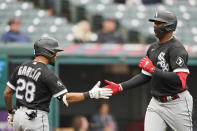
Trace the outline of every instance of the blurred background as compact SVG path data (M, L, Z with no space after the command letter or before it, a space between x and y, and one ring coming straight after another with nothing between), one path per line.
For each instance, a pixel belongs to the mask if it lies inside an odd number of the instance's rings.
M56 38L64 49L54 67L49 67L53 70L60 76L69 91L76 92L84 92L89 90L99 79L105 86L104 79L110 80L118 83L129 79L141 71L137 66L140 59L146 55L146 51L150 44L158 39L154 38L153 29L153 23L148 22L148 19L154 17L156 10L169 10L177 14L178 22L177 28L174 34L184 45L189 55L189 64L190 73L188 80L189 89L194 99L194 106L193 119L194 131L197 131L197 105L196 101L197 97L196 81L197 75L197 4L197 0L0 0L0 89L0 131L13 131L7 122L7 112L3 100L3 92L6 86L6 82L16 66L26 61L34 58L33 53L33 45L35 41L44 36L51 36ZM108 101L98 100L89 100L73 104L68 107L54 99L52 99L49 116L50 126L50 131L77 131L81 129L80 131L143 131L145 111L150 99L150 85L147 84L126 92L122 92L112 97ZM107 116L105 121L99 121L99 114L104 114ZM166 130L171 131L171 129Z

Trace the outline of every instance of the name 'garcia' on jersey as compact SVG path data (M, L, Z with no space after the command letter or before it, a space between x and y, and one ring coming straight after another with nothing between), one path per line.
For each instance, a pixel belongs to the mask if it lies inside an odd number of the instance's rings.
M21 75L26 76L33 79L33 80L37 81L41 74L40 70L39 72L40 68L36 69L35 69L31 67L25 66L21 66L18 71L18 75Z

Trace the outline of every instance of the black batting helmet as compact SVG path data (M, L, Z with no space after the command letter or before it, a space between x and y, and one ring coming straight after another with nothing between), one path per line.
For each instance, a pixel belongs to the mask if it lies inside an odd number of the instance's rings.
M157 11L154 17L155 18L149 19L150 22L154 22L157 21L165 23L162 25L164 26L162 26L157 29L156 28L156 32L163 33L163 34L165 33L172 32L176 30L177 22L177 18L175 14L169 11L159 10L161 11Z
M63 49L59 47L59 43L55 38L49 37L42 37L42 38L36 41L34 45L34 52L35 56L44 56L48 59L50 60L51 59L56 56L56 53L62 51L63 51Z

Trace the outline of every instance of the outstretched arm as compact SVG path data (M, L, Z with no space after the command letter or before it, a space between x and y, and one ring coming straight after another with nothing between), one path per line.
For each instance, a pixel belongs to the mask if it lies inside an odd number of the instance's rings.
M109 98L112 94L112 90L110 89L104 88L100 88L100 80L90 91L83 93L74 93L70 92L69 94L69 92L64 95L63 97L63 101L68 107L68 104L76 102L82 101L86 99L98 99L102 98L105 99L109 99Z
M66 99L69 104L72 103L81 101L85 100L85 98L84 93L71 93L73 92L69 93L71 92L64 94L66 95Z
M105 81L108 85L103 88L107 88L112 89L113 93L114 94L115 94L124 90L126 90L134 88L143 84L147 82L151 79L151 77L143 74L141 73L133 77L127 81L125 81L119 84L117 84L113 82L105 80Z
M120 83L123 89L124 90L131 89L137 87L146 83L150 81L151 77L147 75L141 73L133 77L127 81Z
M115 94L124 90L131 89L141 85L148 82L149 80L150 82L151 77L152 76L148 74L151 73L152 75L152 73L155 69L155 68L152 63L148 58L149 57L146 57L142 59L141 60L138 65L141 68L147 72L146 74L141 73L133 77L129 80L121 83L120 84L116 84L116 83L105 80L105 82L109 85L103 87L106 88L112 89L113 93L114 94Z

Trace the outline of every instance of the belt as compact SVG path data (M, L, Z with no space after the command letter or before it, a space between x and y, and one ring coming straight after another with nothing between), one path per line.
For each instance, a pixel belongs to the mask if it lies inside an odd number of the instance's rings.
M24 110L30 110L35 111L39 113L43 113L48 114L48 112L42 110L34 109L23 106L19 106L18 110L19 109Z
M36 109L30 108L23 106L19 106L19 109L23 109L30 110L35 110L36 112Z
M154 96L154 98L158 101L163 103L174 100L180 98L178 94L174 94L176 95L162 97L158 97Z

